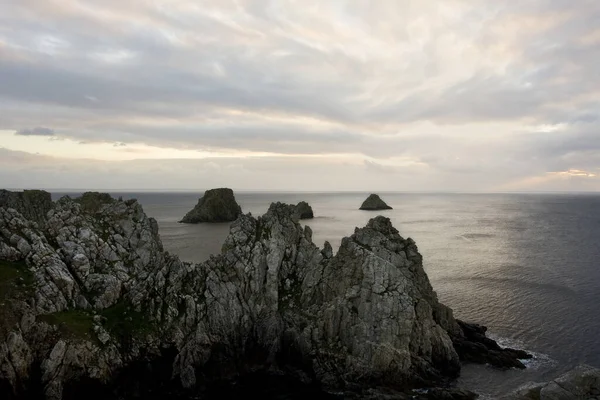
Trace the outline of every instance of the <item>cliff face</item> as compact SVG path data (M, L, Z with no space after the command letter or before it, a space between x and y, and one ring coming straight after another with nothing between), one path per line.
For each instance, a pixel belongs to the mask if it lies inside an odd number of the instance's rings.
M21 213L24 217L41 225L45 224L47 212L53 207L50 193L39 190L27 190L20 192L14 192L1 189L0 192L0 207L11 208L15 209Z
M458 375L465 348L481 346L481 338L472 339L452 315L452 311L439 303L422 266L422 259L413 240L400 237L387 218L377 217L345 239L335 257L328 242L322 250L313 244L311 228L299 226L295 206L273 203L264 217L240 216L232 225L221 253L198 265L182 262L162 249L156 221L146 216L138 202L117 200L93 192L78 199L62 198L47 214L47 224L41 229L13 208L0 207L0 287L6 315L0 326L0 390L20 397L34 390L50 399L80 395L79 387L122 387L124 380L115 377L152 372L149 381L180 390L198 391L213 381L255 371L274 371L333 390L349 390L376 385L404 388L429 384ZM454 347L458 342L464 343L458 354ZM151 362L160 358L161 369ZM138 387L129 395L141 395Z

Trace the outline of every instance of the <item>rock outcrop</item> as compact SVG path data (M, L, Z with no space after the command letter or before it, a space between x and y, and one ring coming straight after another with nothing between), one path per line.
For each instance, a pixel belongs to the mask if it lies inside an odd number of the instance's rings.
M48 212L53 206L53 204L50 193L42 190L25 190L21 192L15 192L1 189L0 192L0 207L15 209L26 218L39 224L44 225L46 221Z
M233 221L242 213L241 208L235 199L233 191L228 188L218 188L205 191L204 196L200 198L196 206L184 216L180 222L185 223L216 222L229 222Z
M480 325L467 323L460 320L456 320L460 328L460 335L455 335L451 332L449 332L456 350L463 361L484 364L488 364L503 369L513 368L524 369L525 367L521 360L533 358L526 351L507 348L502 348L493 340L485 336L488 327Z
M296 206L295 212L299 219L310 219L314 218L314 216L312 208L307 202L303 201L300 201Z
M108 390L132 397L144 397L146 389L168 393L198 393L216 382L263 371L282 375L332 391L358 393L376 385L402 391L410 388L443 384L460 373L460 358L483 340L454 318L450 309L439 302L422 267L422 258L413 240L402 238L387 218L378 216L343 240L336 255L313 244L311 228L299 225L294 206L274 202L264 216L242 215L232 224L221 253L200 264L188 264L163 251L156 221L146 216L136 200L120 201L98 193L89 193L76 200L65 197L56 202L43 229L12 208L0 207L0 272L2 293L3 313L0 324L0 394L23 397L36 390L48 399L79 398L91 390Z
M600 369L585 365L580 365L569 372L549 382L543 383L530 383L523 386L514 392L502 398L504 400L580 400L600 399Z
M384 210L391 209L393 208L389 206L376 194L370 194L365 200L362 204L359 209L362 210Z

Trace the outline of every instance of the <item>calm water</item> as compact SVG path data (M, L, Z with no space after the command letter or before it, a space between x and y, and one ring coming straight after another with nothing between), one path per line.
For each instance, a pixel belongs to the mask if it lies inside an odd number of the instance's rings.
M316 218L305 222L312 228L314 242L320 246L328 239L336 250L343 236L347 236L378 213L388 216L403 236L415 239L424 258L425 268L441 301L453 308L457 317L487 325L491 335L506 344L526 349L536 354L536 359L530 362L528 370L502 372L483 366L465 366L459 385L493 397L526 382L546 380L581 363L600 365L600 195L445 194L381 194L382 198L395 209L376 213L357 210L367 194L275 193L237 193L236 198L244 211L257 215L264 213L272 201L295 203L303 199L312 205ZM218 252L229 228L229 224L209 224L185 225L176 222L197 203L198 193L112 193L127 198L137 197L147 214L157 219L165 248L187 261L199 262Z

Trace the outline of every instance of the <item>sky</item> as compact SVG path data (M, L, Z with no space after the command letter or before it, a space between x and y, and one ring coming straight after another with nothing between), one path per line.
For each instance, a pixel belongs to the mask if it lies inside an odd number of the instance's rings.
M198 190L225 186L240 190L350 191L456 191L477 192L534 191L600 191L600 0L533 0L511 1L481 0L203 0L0 0L0 188L151 190Z

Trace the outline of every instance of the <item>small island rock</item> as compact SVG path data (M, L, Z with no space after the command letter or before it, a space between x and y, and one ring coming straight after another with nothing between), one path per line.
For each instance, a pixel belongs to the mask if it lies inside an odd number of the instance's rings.
M299 219L310 219L314 218L314 216L312 208L307 202L304 201L300 201L296 206L296 215L297 213Z
M241 208L235 199L233 191L228 188L218 188L205 191L204 196L200 198L197 205L190 211L186 214L180 222L185 223L216 222L225 222L234 221L242 213Z
M368 198L363 202L360 208L360 210L384 210L391 209L393 208L389 206L376 194L370 194Z

